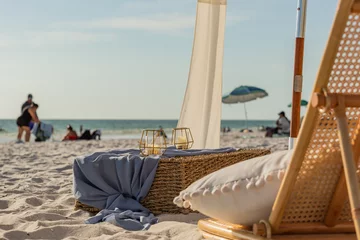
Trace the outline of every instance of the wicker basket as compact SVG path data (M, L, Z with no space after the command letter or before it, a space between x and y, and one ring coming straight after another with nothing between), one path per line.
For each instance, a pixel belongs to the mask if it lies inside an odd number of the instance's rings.
M271 150L265 149L244 149L235 152L227 153L192 156L168 158L161 159L151 188L145 199L141 202L143 206L149 209L153 214L157 215L165 213L178 214L186 214L192 212L190 209L185 209L177 207L173 202L173 199L184 189L197 180L211 173L223 168L245 160L269 154ZM75 204L75 209L80 209L91 212L96 213L100 210L76 201Z

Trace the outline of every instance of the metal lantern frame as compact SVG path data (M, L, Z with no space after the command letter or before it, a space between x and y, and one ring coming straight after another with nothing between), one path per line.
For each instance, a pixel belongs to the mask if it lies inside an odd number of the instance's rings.
M163 155L167 148L167 144L164 131L160 129L146 129L142 131L142 134L139 143L139 147L141 155L145 156L154 155ZM159 140L160 144L159 143L158 145L156 140ZM162 138L162 142L161 144L161 140Z
M174 145L177 149L181 149L186 150L184 149L189 149L193 146L194 142L194 141L190 128L182 127L180 128L173 128L172 133L172 145ZM180 136L185 136L186 140L187 141L178 141L178 137ZM181 133L178 133L179 132Z

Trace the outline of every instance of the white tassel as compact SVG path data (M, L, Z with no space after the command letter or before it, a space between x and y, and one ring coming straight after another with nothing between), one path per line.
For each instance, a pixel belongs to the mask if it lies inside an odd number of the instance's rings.
M184 201L183 206L185 208L189 208L191 205L189 201Z
M225 185L221 187L221 192L223 193L227 193L231 192L231 188L227 185Z
M265 184L265 182L263 178L261 178L257 180L255 184L256 187L259 188L264 186Z
M211 191L209 189L205 189L203 192L203 196L211 196Z
M181 198L180 197L176 197L175 199L174 197L173 203L179 207L182 207L183 206L183 202Z
M183 195L183 199L187 201L191 199L191 198L189 193L186 193Z
M190 194L191 199L192 198L196 198L200 196L201 195L201 191L196 191Z
M215 187L212 191L212 195L217 196L221 195L221 193L220 189L216 187L216 189Z
M278 179L281 180L284 178L285 172L286 171L282 170L278 172Z
M239 192L241 190L241 186L239 182L235 182L237 183L233 184L232 189L232 191Z
M249 182L248 183L246 186L247 189L249 190L255 188L255 184L252 180Z
M272 181L274 177L273 174L274 173L272 173L268 174L265 178L265 181L268 182Z

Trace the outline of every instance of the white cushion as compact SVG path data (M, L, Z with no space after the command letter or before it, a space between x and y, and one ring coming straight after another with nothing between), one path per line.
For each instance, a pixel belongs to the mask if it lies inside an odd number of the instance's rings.
M181 192L179 196L174 199L174 203L180 207L190 208L210 217L236 224L247 225L251 225L260 221L268 219L286 169L291 158L292 151L283 151L259 157L241 162L222 169L206 176L190 185L189 187Z

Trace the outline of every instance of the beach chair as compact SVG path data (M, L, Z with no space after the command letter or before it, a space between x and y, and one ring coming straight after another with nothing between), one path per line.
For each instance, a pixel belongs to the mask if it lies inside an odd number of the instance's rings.
M269 217L251 226L243 226L226 223L212 219L200 220L198 226L205 238L220 239L360 239L360 198L357 166L360 152L360 0L340 0L332 28L322 60L313 91L312 104L308 109L288 168Z

